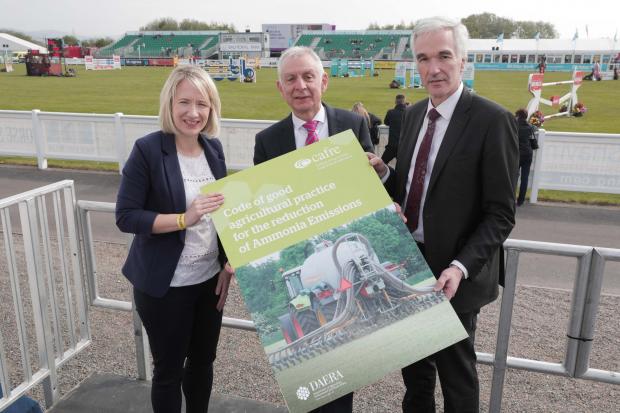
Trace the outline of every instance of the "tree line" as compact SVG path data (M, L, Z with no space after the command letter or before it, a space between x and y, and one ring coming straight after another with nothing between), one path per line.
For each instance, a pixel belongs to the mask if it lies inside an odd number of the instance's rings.
M473 14L461 19L461 21L467 28L469 32L470 38L482 39L487 38L494 38L503 33L503 38L507 39L512 38L534 38L538 32L540 38L558 38L559 34L556 30L553 24L541 21L516 21L511 19L498 16L492 13L483 13L479 14ZM406 23L402 21L397 25L392 24L380 25L375 22L370 24L366 30L412 30L414 26L413 22Z

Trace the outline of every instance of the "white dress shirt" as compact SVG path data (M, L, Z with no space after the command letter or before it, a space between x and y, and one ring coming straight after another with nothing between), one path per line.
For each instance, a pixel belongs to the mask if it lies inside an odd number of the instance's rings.
M302 126L307 122L299 118L292 112L292 122L293 120L295 138L296 148L297 149L304 147L308 133L306 129ZM319 140L325 138L329 137L328 123L324 106L321 103L320 109L314 117L313 120L318 121L316 132Z
M424 136L428 127L429 120L427 114L433 108L439 112L440 116L435 122L435 130L429 155L421 200L418 223L418 228L411 234L417 242L424 243L423 213L426 195L435 161L454 111L463 91L463 84L461 83L458 89L443 102L435 108L429 98L427 111L424 117L424 121L419 133L413 155L407 179L405 200L408 200L408 196L414 171L416 158ZM465 278L468 278L468 270L459 262L455 260L450 264L456 266L463 271ZM405 210L406 204L403 209Z

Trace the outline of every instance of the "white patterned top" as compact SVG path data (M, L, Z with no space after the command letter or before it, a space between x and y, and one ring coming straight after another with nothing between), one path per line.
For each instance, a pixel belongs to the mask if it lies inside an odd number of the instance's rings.
M185 245L171 282L171 287L177 287L198 284L211 278L221 270L221 266L218 260L219 250L217 240L217 234L213 223L209 215L205 214L197 223L186 229ZM177 153L184 185L186 200L186 208L189 208L192 202L200 192L202 186L215 181L214 177L203 152L198 157L190 157Z

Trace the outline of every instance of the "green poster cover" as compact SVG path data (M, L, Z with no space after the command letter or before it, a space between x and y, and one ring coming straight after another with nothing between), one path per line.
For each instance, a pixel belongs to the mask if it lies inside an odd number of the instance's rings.
M444 294L432 290L435 279L353 133L346 131L202 187L202 193L221 192L226 197L223 206L211 215L230 262L235 269L238 283L290 412L307 412L465 338L466 333Z

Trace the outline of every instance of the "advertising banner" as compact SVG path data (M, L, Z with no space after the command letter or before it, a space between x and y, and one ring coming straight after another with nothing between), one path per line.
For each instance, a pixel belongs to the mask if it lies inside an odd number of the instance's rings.
M96 59L91 56L85 56L84 58L85 70L110 70L121 69L121 61L120 56L115 55L111 58Z
M213 220L231 265L235 268L237 280L284 398L291 412L306 412L380 379L384 376L465 338L466 333L443 292L432 291L435 280L353 133L347 131L202 187L202 193L222 192L226 202L208 218Z

